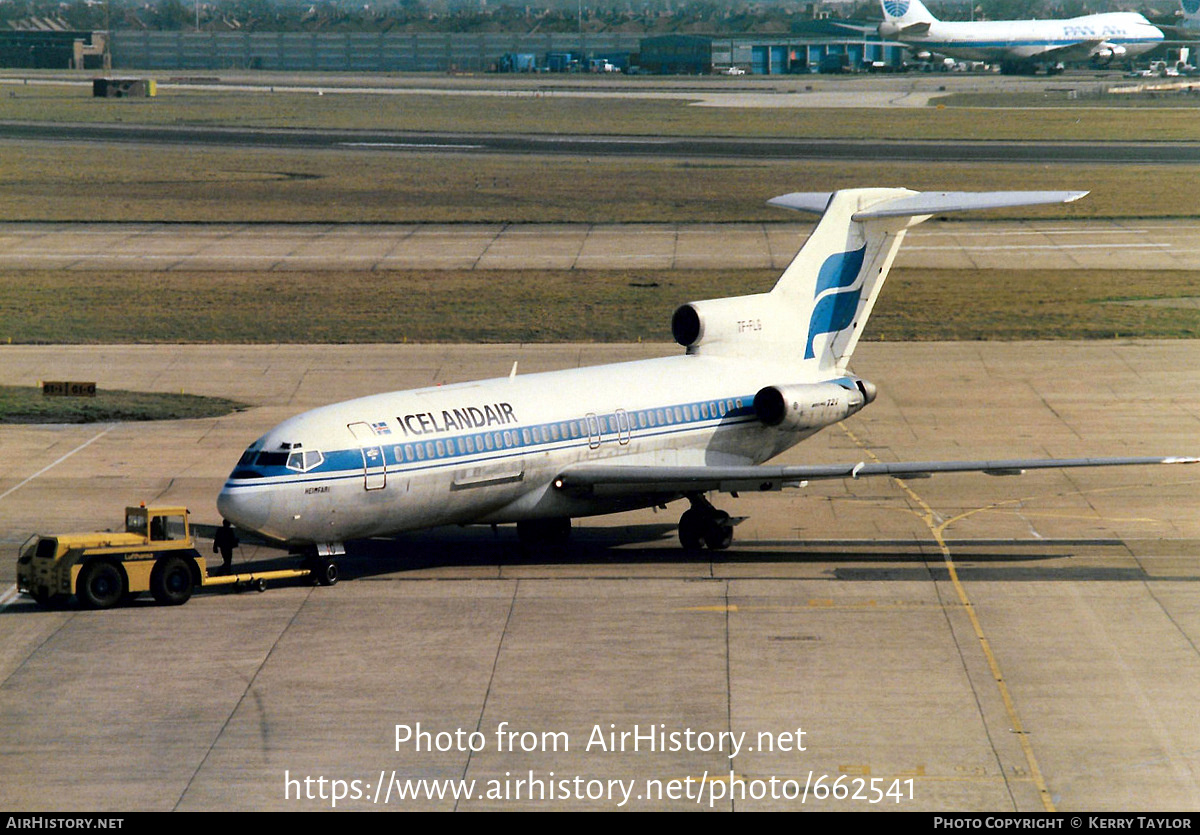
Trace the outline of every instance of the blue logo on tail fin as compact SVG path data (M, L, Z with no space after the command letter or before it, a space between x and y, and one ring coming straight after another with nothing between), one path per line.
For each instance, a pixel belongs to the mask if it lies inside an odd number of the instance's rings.
M865 246L855 251L834 254L828 257L819 269L818 276L814 293L814 298L818 297L826 290L832 288L847 288L852 285L860 272L865 255Z
M910 5L909 0L883 0L883 7L889 16L897 18L902 18L908 12Z
M833 290L816 302L810 318L805 355L805 360L815 357L814 340L818 334L839 332L850 325L857 310L862 291L862 285L854 286L862 267L865 256L865 245L858 250L834 254L828 257L819 269L814 296L814 300L827 290Z

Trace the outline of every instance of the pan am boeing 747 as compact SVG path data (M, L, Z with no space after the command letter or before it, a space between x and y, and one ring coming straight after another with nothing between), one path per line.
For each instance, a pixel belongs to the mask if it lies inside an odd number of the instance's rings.
M1140 14L1129 12L1096 14L1062 20L943 22L933 16L920 0L880 0L885 20L879 27L880 37L898 40L914 50L940 54L954 59L983 61L1000 65L1002 72L1009 74L1032 71L1041 65L1051 70L1061 63L1086 63L1101 65L1141 54L1163 43L1165 34Z
M705 497L709 492L768 491L801 486L807 481L882 476L913 477L966 470L1006 476L1031 469L1195 461L1179 458L1038 459L778 466L763 463L818 432L857 413L876 399L876 386L850 372L849 362L907 229L937 213L1074 201L1082 192L920 193L893 187L782 195L769 203L823 217L770 293L685 303L672 316L672 334L685 351L670 357L373 395L309 411L281 423L250 445L226 481L216 504L225 519L322 559L336 580L336 567L327 557L344 552L343 542L444 525L515 522L522 541L553 542L568 536L572 519L658 505L686 497L690 504L678 524L684 548L726 549L732 540L733 520Z

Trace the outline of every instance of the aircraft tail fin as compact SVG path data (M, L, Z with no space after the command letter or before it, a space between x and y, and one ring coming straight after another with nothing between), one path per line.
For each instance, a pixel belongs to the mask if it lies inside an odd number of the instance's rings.
M1182 13L1182 29L1189 32L1200 30L1200 0L1180 0ZM1186 60L1186 58L1180 60Z
M939 22L920 0L880 0L885 22L894 23L902 27Z
M880 292L907 229L939 213L1070 202L1085 196L1086 192L919 192L894 188L845 190L833 193L793 193L770 199L769 204L801 211L823 213L819 223L767 297L775 332L769 339L779 348L784 341L791 343L786 350L798 352L803 360L816 362L821 369L844 371Z
M678 307L672 319L672 335L692 354L706 353L745 357L778 356L814 363L823 371L844 372L891 267L906 230L935 214L1075 201L1088 192L917 192L900 188L847 189L832 193L791 193L768 200L771 205L820 214L822 219L769 293L693 302Z

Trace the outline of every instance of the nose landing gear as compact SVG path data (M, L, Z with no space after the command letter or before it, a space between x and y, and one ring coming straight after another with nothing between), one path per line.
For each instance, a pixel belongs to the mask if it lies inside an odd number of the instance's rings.
M711 550L724 550L730 546L733 536L733 528L737 520L733 520L728 513L717 509L700 494L692 494L687 496L691 504L690 509L684 512L679 522L678 533L681 544L686 551L697 551L706 546Z

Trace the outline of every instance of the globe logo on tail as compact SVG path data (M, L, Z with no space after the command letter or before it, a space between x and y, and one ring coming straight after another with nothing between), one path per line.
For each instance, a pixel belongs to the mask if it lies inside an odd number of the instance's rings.
M909 0L883 0L883 7L889 17L900 18L907 14L910 6ZM1190 0L1193 2L1200 2L1200 0Z

